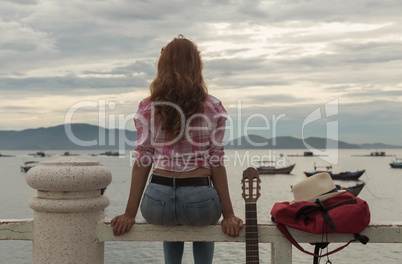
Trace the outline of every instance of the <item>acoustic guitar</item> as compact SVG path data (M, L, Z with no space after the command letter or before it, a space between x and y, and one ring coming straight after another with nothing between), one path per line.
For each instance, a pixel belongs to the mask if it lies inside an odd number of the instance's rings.
M242 185L243 197L245 201L245 207L246 223L245 227L246 243L246 264L252 264L259 263L259 256L258 235L257 212L257 207L256 203L260 195L260 182L259 175L258 171L254 168L250 167L243 172Z

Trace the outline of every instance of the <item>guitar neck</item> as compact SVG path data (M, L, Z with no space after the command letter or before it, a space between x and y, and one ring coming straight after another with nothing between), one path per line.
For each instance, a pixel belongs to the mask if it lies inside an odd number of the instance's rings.
M250 264L259 263L259 258L258 235L257 212L257 207L255 202L251 203L246 203L246 224L245 228L246 242L246 264Z

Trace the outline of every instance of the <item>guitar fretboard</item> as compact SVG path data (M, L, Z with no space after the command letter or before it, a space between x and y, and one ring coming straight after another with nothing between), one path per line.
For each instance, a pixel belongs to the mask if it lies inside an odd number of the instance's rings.
M258 235L257 212L257 210L256 203L246 203L246 224L245 228L246 236L246 263L249 264L259 263L259 258Z

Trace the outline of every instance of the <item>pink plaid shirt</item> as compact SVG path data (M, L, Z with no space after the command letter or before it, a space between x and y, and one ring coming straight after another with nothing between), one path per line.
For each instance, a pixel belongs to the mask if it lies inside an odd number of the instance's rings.
M179 107L170 103L151 102L149 97L141 101L137 112L134 118L137 134L136 148L134 156L137 162L147 165L154 162L154 168L170 171L178 172L189 171L199 168L211 168L211 164L215 164L223 162L224 156L223 138L225 133L225 129L227 117L227 113L221 102L215 97L209 95L204 105L204 113L193 115L187 122L191 121L191 125L186 124L186 128L182 132L184 135L184 140L179 140L180 136L176 139L167 138L167 137L160 127L160 118L155 113L153 105L160 104L167 104L175 108L180 112Z

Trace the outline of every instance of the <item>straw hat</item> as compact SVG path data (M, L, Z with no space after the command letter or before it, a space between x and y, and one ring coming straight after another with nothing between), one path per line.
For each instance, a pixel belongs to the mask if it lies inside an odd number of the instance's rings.
M337 189L331 177L328 173L317 173L298 183L294 185L292 189L293 191L294 199L291 203L303 201L314 202L318 199L320 200L324 200L334 196L345 192L345 190L337 190Z

